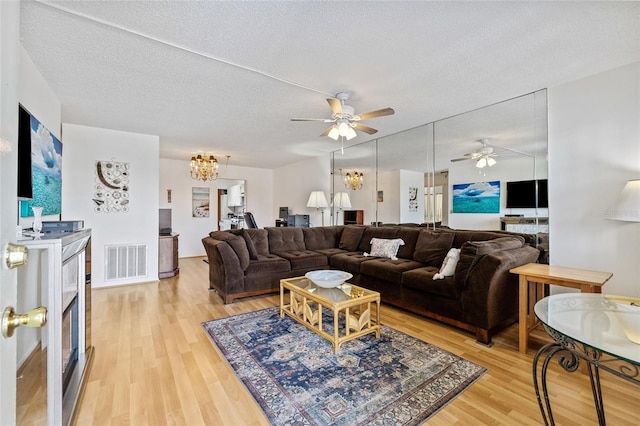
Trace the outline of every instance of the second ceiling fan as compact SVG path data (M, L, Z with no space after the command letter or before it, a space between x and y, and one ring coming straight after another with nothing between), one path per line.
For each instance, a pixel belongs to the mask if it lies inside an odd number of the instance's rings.
M383 116L391 115L396 112L391 108L386 108L356 115L353 107L344 103L349 99L349 94L345 92L338 92L334 98L328 98L327 100L333 112L331 118L326 119L292 118L291 121L320 121L328 123L334 123L320 136L327 136L335 140L341 137L350 140L357 136L356 130L362 131L368 134L375 134L378 130L361 124L360 121Z

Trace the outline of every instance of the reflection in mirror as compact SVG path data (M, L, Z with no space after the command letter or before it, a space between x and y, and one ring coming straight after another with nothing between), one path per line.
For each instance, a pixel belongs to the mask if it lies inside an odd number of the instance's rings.
M332 179L330 205L331 223L336 225L349 224L360 224L376 222L376 141L372 140L361 144L345 147L343 153L339 150L331 153L333 174ZM353 178L356 173L362 174L362 181L353 183ZM352 179L350 184L349 177Z
M505 214L522 215L526 217L548 217L548 209L535 204L520 208L507 208L507 182L547 179L546 154L547 150L546 113L546 92L542 91L506 101L436 122L435 127L435 168L437 172L447 171L449 185L463 191L460 186L468 183L499 182L499 204L495 206L498 211L469 211L473 208L464 207L464 192L455 193L449 199L447 225L459 229L501 229L501 219ZM453 201L461 201L459 206Z
M505 230L537 235L537 243L543 248L548 247L547 164L547 108L546 89L435 122L435 177L446 175L448 188L452 190L451 196L443 197L447 203L443 208L442 224L457 229Z
M224 179L217 179L217 207L218 229L223 230L246 228L243 214L246 212L246 184L245 180Z
M547 90L539 91L354 146L346 148L343 155L338 151L332 152L333 170L332 193L345 192L350 198L352 209L363 210L364 223L415 223L430 227L446 226L457 229L505 230L536 235L537 244L542 248L548 247L548 207L539 201L546 199L544 191L547 177ZM533 203L519 208L507 202L509 196L508 183L525 181L533 190ZM362 191L345 189L343 180L345 172L359 169L366 175ZM334 205L332 209L332 224L345 223ZM489 203L479 196L495 195ZM517 189L511 189L511 196L516 195ZM416 183L421 176L422 184Z
M377 190L381 192L377 205L378 222L385 223L421 224L426 221L427 206L425 196L425 184L429 169L429 159L433 156L429 152L429 148L432 144L432 123L378 139Z

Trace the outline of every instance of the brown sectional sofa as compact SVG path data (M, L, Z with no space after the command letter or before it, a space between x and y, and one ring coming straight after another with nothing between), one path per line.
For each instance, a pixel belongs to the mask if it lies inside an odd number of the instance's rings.
M518 314L518 279L508 271L519 265L538 261L541 251L531 246L536 236L498 231L466 231L446 229L430 230L418 227L390 226L379 227L347 225L307 228L280 227L212 232L202 240L209 261L209 287L220 294L226 304L237 298L279 291L279 279L300 276L310 271L321 269L338 269L353 273L352 283L380 292L382 301L475 333L478 342L489 344L494 333L516 321ZM397 259L365 256L371 249L371 238L393 239L400 238L405 242L398 250ZM447 253L451 247L460 248L460 257L453 276L433 281L433 275L438 272Z

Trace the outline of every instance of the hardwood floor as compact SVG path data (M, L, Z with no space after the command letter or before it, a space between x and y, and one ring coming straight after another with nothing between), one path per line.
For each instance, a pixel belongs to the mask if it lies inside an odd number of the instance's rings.
M225 306L217 294L208 290L208 265L199 258L180 259L180 275L156 283L95 290L92 294L93 311L92 334L95 358L77 417L77 425L129 424L134 425L264 425L269 424L258 406L203 330L201 322L278 305L278 295L245 298ZM518 353L517 323L494 338L494 345L489 348L476 343L473 335L383 304L381 316L382 323L429 342L488 368L488 372L460 396L425 423L431 425L538 425L542 422L532 383L531 360L539 347L550 340L543 330L534 330L527 355ZM588 377L580 373L566 373L554 360L548 373L550 392L557 425L597 424ZM636 386L607 373L602 373L602 382L608 425L636 424L640 398Z

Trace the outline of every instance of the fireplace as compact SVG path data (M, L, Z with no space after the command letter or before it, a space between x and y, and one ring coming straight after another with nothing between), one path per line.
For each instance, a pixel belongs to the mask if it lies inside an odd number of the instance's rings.
M63 394L66 393L70 378L78 360L78 300L76 295L64 311L62 321L62 374Z

